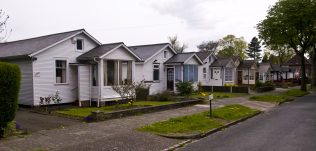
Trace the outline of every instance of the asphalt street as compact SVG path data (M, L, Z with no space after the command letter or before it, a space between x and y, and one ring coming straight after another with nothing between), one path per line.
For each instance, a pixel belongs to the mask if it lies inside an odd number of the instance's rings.
M316 93L314 93L300 98L295 101L284 104L271 111L265 113L241 123L192 143L179 150L188 151L316 151Z

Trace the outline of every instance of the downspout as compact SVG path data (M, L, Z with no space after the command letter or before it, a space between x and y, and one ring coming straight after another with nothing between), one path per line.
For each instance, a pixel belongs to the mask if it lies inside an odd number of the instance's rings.
M100 70L98 68L98 75L99 89L99 96L97 102L97 107L100 107L101 91L101 85L102 85L100 81L101 81L100 77L101 78L99 75ZM98 63L98 67L100 65L100 61L97 61L95 56L93 59L94 62Z

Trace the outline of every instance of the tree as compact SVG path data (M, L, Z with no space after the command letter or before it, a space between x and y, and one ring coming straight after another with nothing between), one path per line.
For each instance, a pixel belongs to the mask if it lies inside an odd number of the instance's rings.
M261 48L260 42L261 43L257 37L253 37L251 41L248 45L248 49L246 50L247 54L250 57L248 58L253 58L254 61L259 62L259 60L261 59L260 52L262 51Z
M219 44L219 42L217 41L207 41L205 42L205 41L203 42L196 47L200 50L198 51L211 51L215 53L217 53L216 51Z
M184 44L182 44L182 46L178 40L178 37L176 36L171 37L173 36L169 37L167 38L169 38L169 42L170 42L172 48L178 53L183 53L183 51L188 47Z
M0 42L1 42L5 41L8 37L10 33L13 30L8 30L7 26L7 22L9 18L9 14L8 16L4 11L0 9Z
M301 57L301 90L307 91L306 82L305 61L304 56L308 50L309 50L315 45L316 39L316 21L316 0L281 0L270 8L267 15L265 19L260 22L257 26L259 33L259 37L268 45L288 46L292 48L295 52L295 53Z
M268 63L269 61L269 57L267 53L265 53L262 60L262 63Z
M247 57L245 51L245 50L247 47L247 43L244 39L243 37L237 38L233 35L228 35L224 37L219 41L219 45L220 49L218 53L219 56L226 57L238 56L242 59L246 59Z

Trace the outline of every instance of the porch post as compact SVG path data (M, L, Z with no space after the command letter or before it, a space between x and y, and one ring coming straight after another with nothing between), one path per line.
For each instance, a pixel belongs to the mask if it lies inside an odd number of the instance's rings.
M104 61L102 58L99 63L99 74L98 72L99 76L99 96L97 104L97 107L100 107L100 102L102 98L102 91L104 83L104 73L103 75L104 71Z
M248 68L248 88L250 85L250 68Z

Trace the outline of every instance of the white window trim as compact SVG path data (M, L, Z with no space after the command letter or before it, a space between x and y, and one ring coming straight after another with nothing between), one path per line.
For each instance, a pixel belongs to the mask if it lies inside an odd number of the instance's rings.
M231 68L225 68L224 71L225 71L225 75L224 76L225 82L233 82L233 69ZM226 71L226 69L230 69L231 71L231 80L226 80L226 74L227 76Z
M68 67L69 65L68 58L54 58L54 79L53 77L54 81L54 85L69 85L69 67ZM66 83L57 83L56 80L56 62L57 60L64 61L66 61Z
M160 64L156 63L154 63L152 67L153 67L153 72L152 70L153 76L152 74L153 82L156 83L160 83L161 76L160 75ZM157 70L158 69L159 73L159 77L158 80L154 80L154 70ZM157 68L154 67L157 66L159 67Z
M85 40L82 38L77 38L76 41L75 46L75 50L78 52L84 52L85 48ZM77 41L80 40L82 41L82 50L77 49Z
M168 54L167 50L164 50L163 53L163 59L167 59L168 58Z

